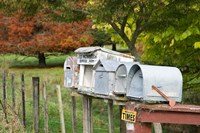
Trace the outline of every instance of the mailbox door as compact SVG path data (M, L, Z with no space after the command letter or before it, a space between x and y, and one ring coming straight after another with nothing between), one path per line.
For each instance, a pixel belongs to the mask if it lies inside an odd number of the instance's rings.
M72 87L73 85L73 78L72 80L73 76L73 73L71 67L66 67L65 71L65 75L64 79L65 77L65 82L64 83L65 87Z
M108 95L109 91L108 88L109 86L108 81L109 83L108 73L106 72L100 71L96 71L95 76L95 93L97 94Z
M130 97L134 98L139 99L143 98L143 78L142 73L140 68L139 70L137 70L132 79L130 83L130 87L128 91L128 94L126 94Z
M93 86L93 68L92 70L93 66L89 65L86 65L85 68L83 78L83 85L84 87L88 87L92 88Z
M127 67L123 66L119 68L116 73L116 80L114 93L117 94L126 94L126 88L127 84L126 86L126 81L127 75L126 68Z

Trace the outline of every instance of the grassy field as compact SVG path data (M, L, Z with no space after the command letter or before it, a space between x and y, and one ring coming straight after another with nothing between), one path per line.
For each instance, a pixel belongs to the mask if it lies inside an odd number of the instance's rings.
M32 77L40 77L40 133L44 132L44 117L42 93L42 84L45 80L47 83L47 95L48 101L49 133L56 133L61 132L60 121L57 96L56 89L56 85L61 85L62 96L64 112L66 132L72 133L72 121L71 123L72 115L72 109L71 102L70 89L63 87L63 70L62 65L64 61L67 56L63 55L58 57L59 56L51 56L47 58L47 64L52 67L44 68L37 68L37 59L34 57L25 57L17 55L2 55L0 59L1 63L1 71L7 71L7 99L8 109L7 107L8 115L8 119L9 123L7 124L5 121L4 116L2 111L2 107L0 107L0 132L5 133L13 131L14 132L25 132L29 133L33 132L33 113L32 108L33 104L32 97ZM94 99L92 105L92 116L94 133L105 133L109 132L108 129L107 104L102 100ZM23 72L25 76L25 97L26 101L25 105L26 107L26 122L27 126L25 130L22 127L21 123L22 119L21 120L22 115L21 102L21 85L20 76ZM82 133L82 96L76 96L77 102L77 118L78 132ZM14 115L12 107L11 109L12 104L11 89L11 74L15 72L15 78L16 104L17 102L16 109L16 113L19 115ZM119 107L114 105L114 121L115 133L119 133ZM0 92L1 100L2 98L2 90ZM2 88L2 82L0 82L0 87ZM2 81L2 76L0 76L0 81ZM54 67L58 65L60 67Z

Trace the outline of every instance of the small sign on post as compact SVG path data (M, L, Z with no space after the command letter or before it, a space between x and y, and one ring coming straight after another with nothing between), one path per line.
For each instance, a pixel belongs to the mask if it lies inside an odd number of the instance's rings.
M137 115L136 111L132 111L123 109L122 111L121 118L123 120L129 122L135 122L136 120L136 113Z

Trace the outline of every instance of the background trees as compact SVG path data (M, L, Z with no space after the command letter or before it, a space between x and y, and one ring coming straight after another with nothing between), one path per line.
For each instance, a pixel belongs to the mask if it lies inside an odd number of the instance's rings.
M6 8L1 12L0 23L1 26L0 31L1 36L0 41L0 53L14 53L26 55L38 55L39 62L40 66L45 66L45 58L44 53L51 52L61 52L66 53L79 47L83 46L87 46L91 45L93 41L93 37L91 36L90 31L92 24L91 20L87 19L84 14L76 13L79 11L73 11L74 6L69 9L64 9L62 8L67 7L71 4L65 6L61 5L64 3L62 1L58 2L51 1L48 3L43 2L33 1L29 3L25 1L21 1L17 5L17 1L13 0L13 4L6 1L1 3L2 7L6 6ZM80 4L75 6L77 10L82 5ZM70 12L70 14L66 16L64 15ZM3 12L7 11L7 13Z
M199 91L199 79L200 75L199 68L200 59L199 55L200 47L200 42L199 38L200 33L199 29L200 25L199 19L200 9L199 0L193 0L189 1L185 0L164 0L160 1L138 0L131 1L127 0L102 0L77 0L73 1L69 0L56 0L40 1L34 0L30 2L23 0L20 1L14 0L0 2L0 8L2 11L0 17L0 27L1 40L0 51L6 53L34 54L38 54L41 64L45 64L44 59L44 53L49 52L67 52L81 46L97 45L101 45L105 42L110 44L117 43L127 46L131 54L135 56L139 59L141 58L135 45L141 43L146 47L140 49L144 54L142 57L142 61L149 64L170 65L176 66L180 68L184 74L185 86L184 88L188 89L192 88ZM91 27L95 28L91 35Z
M120 37L127 46L131 54L139 58L136 48L135 44L136 44L137 39L148 26L155 18L155 14L161 11L167 4L165 1L156 1L142 0L144 1L138 0L133 1L125 0L121 1L115 0L109 1L111 0L103 0L105 1L97 0L89 0L88 5L88 9L92 16L93 19L94 17L97 23L99 22L102 23L102 22L110 24L114 30Z
M184 102L193 103L199 104L200 100L197 95L199 95L200 89L200 51L199 47L200 35L200 28L199 1L174 1L170 3L165 7L161 13L156 16L160 19L157 23L153 23L146 31L146 35L145 37L147 40L145 47L145 52L143 56L143 61L150 64L169 65L176 66L180 68L183 74L184 78L184 87L186 95L184 95Z

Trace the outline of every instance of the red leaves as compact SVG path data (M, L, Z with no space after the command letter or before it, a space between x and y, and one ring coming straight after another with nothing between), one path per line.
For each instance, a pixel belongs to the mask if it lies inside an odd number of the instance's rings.
M87 19L83 21L71 23L65 24L67 23L58 23L47 21L45 14L39 13L35 16L25 17L22 13L18 12L12 16L6 16L0 11L0 47L0 52L16 53L29 54L34 54L40 52L67 52L75 49L82 46L88 46L93 43L93 39L89 32L92 24L90 20Z

